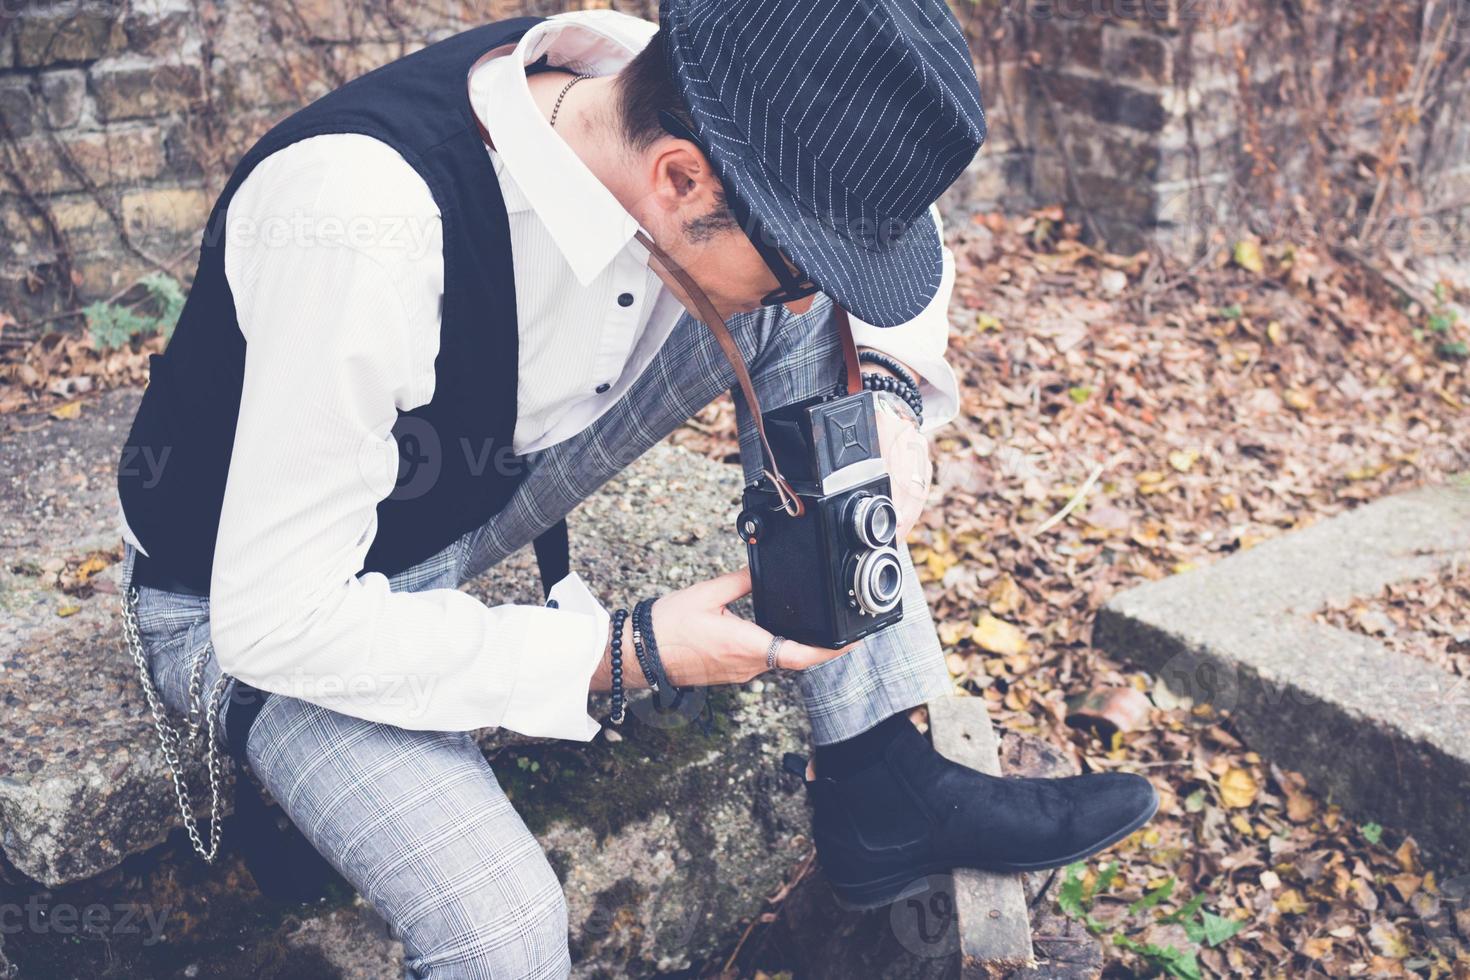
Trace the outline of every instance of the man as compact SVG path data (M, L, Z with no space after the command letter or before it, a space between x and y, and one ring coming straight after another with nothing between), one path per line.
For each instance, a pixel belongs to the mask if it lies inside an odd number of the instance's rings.
M162 467L119 469L135 656L167 706L232 745L297 826L403 936L411 976L562 976L570 969L560 884L467 732L496 725L532 735L590 740L600 728L587 714L588 690L608 690L613 672L609 613L576 574L558 575L546 607L486 606L455 588L554 527L579 501L735 382L710 327L684 312L706 296L733 335L763 407L833 390L845 370L835 302L851 312L856 341L922 379L922 411L931 429L958 410L953 376L942 360L952 273L930 205L976 153L986 132L978 87L959 28L939 0L664 0L660 27L604 11L492 24L456 36L354 81L281 123L244 157L212 213L193 289L167 352L156 358L124 460L146 453ZM841 899L865 907L890 901L919 876L957 866L1051 868L1107 847L1144 823L1157 803L1146 780L1116 773L1053 781L996 780L939 758L906 713L951 686L921 588L904 553L904 620L840 652L782 641L725 609L751 588L744 570L657 599L651 622L670 682L681 687L746 681L774 664L799 671L816 743L811 791L818 856ZM884 450L911 527L928 480L916 411L885 407ZM736 399L747 479L763 472L754 404ZM647 685L627 630L619 643L626 687ZM608 603L633 604L613 583L601 583ZM268 696L231 699L246 684Z

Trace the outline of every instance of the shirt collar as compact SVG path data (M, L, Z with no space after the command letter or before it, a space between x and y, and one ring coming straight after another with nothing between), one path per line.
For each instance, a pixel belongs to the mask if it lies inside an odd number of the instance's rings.
M527 85L526 66L548 54L551 65L572 67L584 74L611 74L635 57L641 45L627 30L602 30L591 24L550 18L530 30L511 53L491 59L475 70L470 79L472 106L493 139L500 166L509 173L515 189L507 188L506 205L509 212L529 207L544 225L582 286L592 283L633 239L641 227L553 129L535 105Z

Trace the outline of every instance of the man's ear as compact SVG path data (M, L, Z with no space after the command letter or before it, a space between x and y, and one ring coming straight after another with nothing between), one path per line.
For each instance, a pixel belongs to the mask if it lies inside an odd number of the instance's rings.
M719 181L706 157L694 144L686 140L667 139L654 150L652 182L654 194L662 208L671 213L706 214L717 204L719 196Z

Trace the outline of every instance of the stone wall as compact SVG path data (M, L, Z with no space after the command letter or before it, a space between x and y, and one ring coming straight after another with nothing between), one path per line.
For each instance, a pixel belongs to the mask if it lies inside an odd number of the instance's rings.
M1367 245L1434 253L1467 252L1470 233L1470 0L1422 0L1400 5L1355 5L1309 0L1287 5L1272 0L992 0L986 4L954 3L971 25L969 32L989 101L1000 108L991 145L974 169L971 194L976 204L1021 207L1065 203L1071 216L1116 251L1131 251L1151 243L1191 248L1250 232L1269 236L1315 233L1334 240L1361 235Z
M411 3L383 0L0 0L0 310L32 326L93 300L114 296L151 271L187 278L207 207L239 154L276 119L343 81L447 33L496 17L604 5L650 16L656 0L472 0ZM972 41L991 116L992 140L947 200L953 212L976 208L1018 211L1060 202L1115 250L1133 250L1161 232L1164 243L1197 239L1238 214L1242 200L1286 208L1301 185L1319 186L1301 130L1300 92L1289 98L1289 61L1259 42L1279 32L1280 5L1266 0L951 0ZM1384 97L1386 78L1342 60L1348 47L1415 41L1417 5L1395 25L1364 39L1362 23L1344 23L1343 6L1304 0L1297 51L1312 76L1362 81L1342 106L1342 132L1325 151L1348 185L1397 122L1423 108ZM1387 202L1439 215L1430 247L1446 250L1446 202L1470 199L1470 138L1463 74L1446 76L1422 119L1413 119L1403 156L1432 160L1408 182L1423 192ZM1452 54L1470 48L1470 0L1430 0ZM1263 198L1257 185L1263 173L1277 188Z
M335 3L328 0L124 0L0 1L0 235L0 307L23 321L63 311L122 290L142 275L162 269L180 278L192 273L192 254L209 205L240 153L278 118L351 77L435 39L484 20L569 6L532 0L483 0L477 3Z

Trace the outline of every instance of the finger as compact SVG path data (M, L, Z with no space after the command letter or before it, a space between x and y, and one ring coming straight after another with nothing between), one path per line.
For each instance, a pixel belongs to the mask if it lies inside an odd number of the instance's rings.
M750 593L752 588L751 575L748 567L718 576L694 587L698 592L700 599L714 605L724 606L734 602Z
M921 495L914 490L895 485L892 494L898 518L898 532L895 537L899 541L905 540L922 513L927 495Z
M802 670L824 663L846 654L855 648L859 643L853 643L837 650L810 646L787 640L780 647L777 658L778 666L783 669Z

